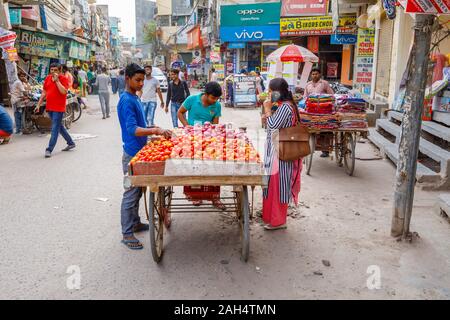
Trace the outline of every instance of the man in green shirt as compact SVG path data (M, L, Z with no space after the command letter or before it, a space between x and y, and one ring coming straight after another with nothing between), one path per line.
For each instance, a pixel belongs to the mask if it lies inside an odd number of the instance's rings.
M221 116L221 103L218 101L222 95L222 90L220 86L217 82L210 82L205 85L205 89L204 93L188 97L183 103L178 112L178 118L184 126L193 126L198 124L202 125L206 122L209 122L213 124L218 124ZM217 197L212 202L214 206L222 210L226 210L225 205L220 200L220 187L217 187ZM193 203L198 206L202 204L202 200L194 200ZM188 113L188 119L186 119L185 113Z
M217 82L208 82L205 87L205 92L201 94L191 96L186 99L178 111L178 118L184 126L193 126L197 124L203 125L205 122L209 122L213 124L218 124L221 116L221 103L218 101L222 95L222 90L220 86ZM188 113L188 119L186 119L185 113Z

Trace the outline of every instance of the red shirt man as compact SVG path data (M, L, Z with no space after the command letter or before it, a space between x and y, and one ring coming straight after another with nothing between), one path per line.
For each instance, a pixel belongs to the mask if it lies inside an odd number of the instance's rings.
M67 91L64 95L58 87L57 82L53 80L54 76L49 74L45 79L43 88L46 93L46 101L47 99L46 109L47 111L60 112L66 112L66 105ZM69 81L67 77L59 73L57 77L62 86L67 90L69 90Z
M56 145L60 133L67 142L67 147L61 151L69 151L75 148L75 144L70 135L64 127L62 122L66 108L66 99L69 86L68 79L67 77L61 74L61 69L59 64L53 63L50 67L50 73L45 80L41 97L36 107L36 111L39 111L42 103L46 98L46 110L52 121L52 127L51 136L48 147L45 152L45 157L50 158Z

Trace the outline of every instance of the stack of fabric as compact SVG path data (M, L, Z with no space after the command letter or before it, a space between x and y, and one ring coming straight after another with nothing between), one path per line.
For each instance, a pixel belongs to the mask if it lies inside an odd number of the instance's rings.
M367 103L364 99L356 98L348 98L343 100L342 99L342 104L338 107L338 112L345 113L365 113L367 108Z
M314 129L337 129L339 126L339 120L337 114L320 114L304 112L300 112L300 117L301 123L309 128Z
M345 112L347 113L338 113L337 116L339 120L339 124L340 128L345 129L364 129L368 127L368 125L367 118L365 113L349 113Z
M306 112L316 114L330 114L334 112L335 110L334 105L335 101L334 96L328 95L313 95L309 96L306 102Z

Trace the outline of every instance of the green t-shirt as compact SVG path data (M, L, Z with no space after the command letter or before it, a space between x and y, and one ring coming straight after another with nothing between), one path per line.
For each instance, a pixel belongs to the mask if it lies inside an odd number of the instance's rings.
M206 122L212 122L215 117L221 117L221 105L218 101L214 104L206 108L202 103L201 98L203 94L199 94L197 95L193 95L187 98L183 104L188 112L188 124L192 126L198 123L204 124Z

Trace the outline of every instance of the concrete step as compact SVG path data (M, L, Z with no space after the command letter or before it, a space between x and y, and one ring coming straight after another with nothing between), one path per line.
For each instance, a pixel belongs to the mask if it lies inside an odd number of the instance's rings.
M433 120L440 123L450 127L450 114L449 112L433 111Z
M446 126L433 121L422 121L422 130L434 136L450 142L450 128ZM393 119L402 122L403 118L403 113L394 111L388 111L388 119L392 120ZM445 124L445 119L450 118L450 112L445 115L441 112L433 112L434 116L432 116L437 118L435 119L440 119Z
M447 176L447 169L450 168L450 152L449 152L430 142L422 138L421 137L419 148L420 152L441 164L441 175ZM381 128L395 137L397 146L400 142L401 134L401 127L392 122L387 119L377 119L377 129Z
M398 144L400 140L401 134L401 127L398 125L392 122L388 119L378 119L376 122L376 129L381 128L392 135L396 138L396 144Z
M368 122L368 126L370 127L374 127L376 124L376 120L380 117L375 112L371 110L367 110L366 113Z
M450 194L447 193L439 195L438 200L435 206L435 210L437 214L438 214L449 222L450 222Z
M387 157L396 164L397 164L399 156L398 149L398 145L392 143L385 138L379 133L378 133L374 127L369 129L370 134L368 139L379 148L381 153ZM417 166L416 178L418 183L427 184L439 184L441 181L441 175L433 171L420 163L418 163Z

